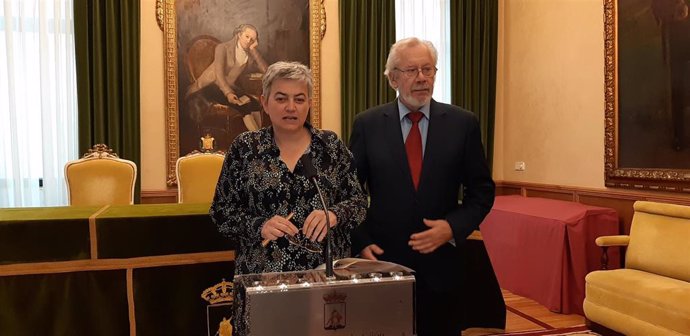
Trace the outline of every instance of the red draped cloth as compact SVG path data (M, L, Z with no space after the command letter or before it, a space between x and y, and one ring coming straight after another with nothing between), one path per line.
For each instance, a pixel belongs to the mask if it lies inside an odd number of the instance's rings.
M513 195L514 196L498 196L490 213L481 225L481 232L500 285L515 294L535 300L552 311L568 314L572 313L583 314L582 306L585 294L585 277L589 272L600 269L601 250L594 242L598 236L619 234L619 222L617 212L613 209L557 200ZM620 255L618 249L609 249L609 268L620 268Z

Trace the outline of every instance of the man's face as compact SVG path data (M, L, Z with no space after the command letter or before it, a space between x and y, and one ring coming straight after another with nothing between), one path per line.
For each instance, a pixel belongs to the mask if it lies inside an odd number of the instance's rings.
M249 49L249 48L257 39L257 34L253 29L249 28L245 28L244 31L239 34L239 42L242 48L245 49Z
M431 76L427 77L418 71L414 72L414 76L409 77L405 74L405 70L428 68L434 68L433 58L427 46L421 44L400 50L400 59L395 70L389 74L390 81L392 85L399 93L399 97L403 104L413 111L428 103L432 97L435 79L435 73Z

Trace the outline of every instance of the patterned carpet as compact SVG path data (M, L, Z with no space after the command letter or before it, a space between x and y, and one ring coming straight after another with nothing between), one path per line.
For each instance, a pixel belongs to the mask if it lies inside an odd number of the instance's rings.
M463 331L462 336L500 336L498 335L507 336L601 336L601 335L590 330L584 325L562 328L553 328L546 330L538 330L503 333L490 332L493 329L474 328Z
M600 334L590 331L586 326L582 325L573 327L548 330L528 331L509 333L503 334L501 335L520 336L595 336Z

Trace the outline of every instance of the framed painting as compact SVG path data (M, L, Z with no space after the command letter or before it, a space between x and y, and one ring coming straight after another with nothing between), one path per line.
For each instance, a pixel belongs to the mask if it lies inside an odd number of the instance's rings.
M604 0L605 37L605 183L607 187L614 187L690 193L690 19L689 14L690 0Z
M261 80L268 64L278 61L298 61L310 67L314 76L313 104L310 114L310 123L320 128L320 79L320 42L325 32L325 13L322 0L157 0L157 18L164 34L167 140L167 170L169 187L176 185L175 163L178 158L196 150L209 151L208 144L213 144L211 150L226 150L238 134L248 130L254 130L270 124L270 120L262 110L259 99L262 89Z

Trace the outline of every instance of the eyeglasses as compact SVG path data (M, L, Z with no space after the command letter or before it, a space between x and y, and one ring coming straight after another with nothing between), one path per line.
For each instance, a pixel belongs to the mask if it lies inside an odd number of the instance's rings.
M285 236L289 243L313 253L318 253L322 252L322 247L320 243L316 241L313 241L307 238L303 233L300 232L295 235L287 235Z
M434 76L438 69L435 67L423 67L421 68L415 68L405 69L393 68L396 70L400 72L407 78L413 78L417 76L420 71L424 77L430 77Z

